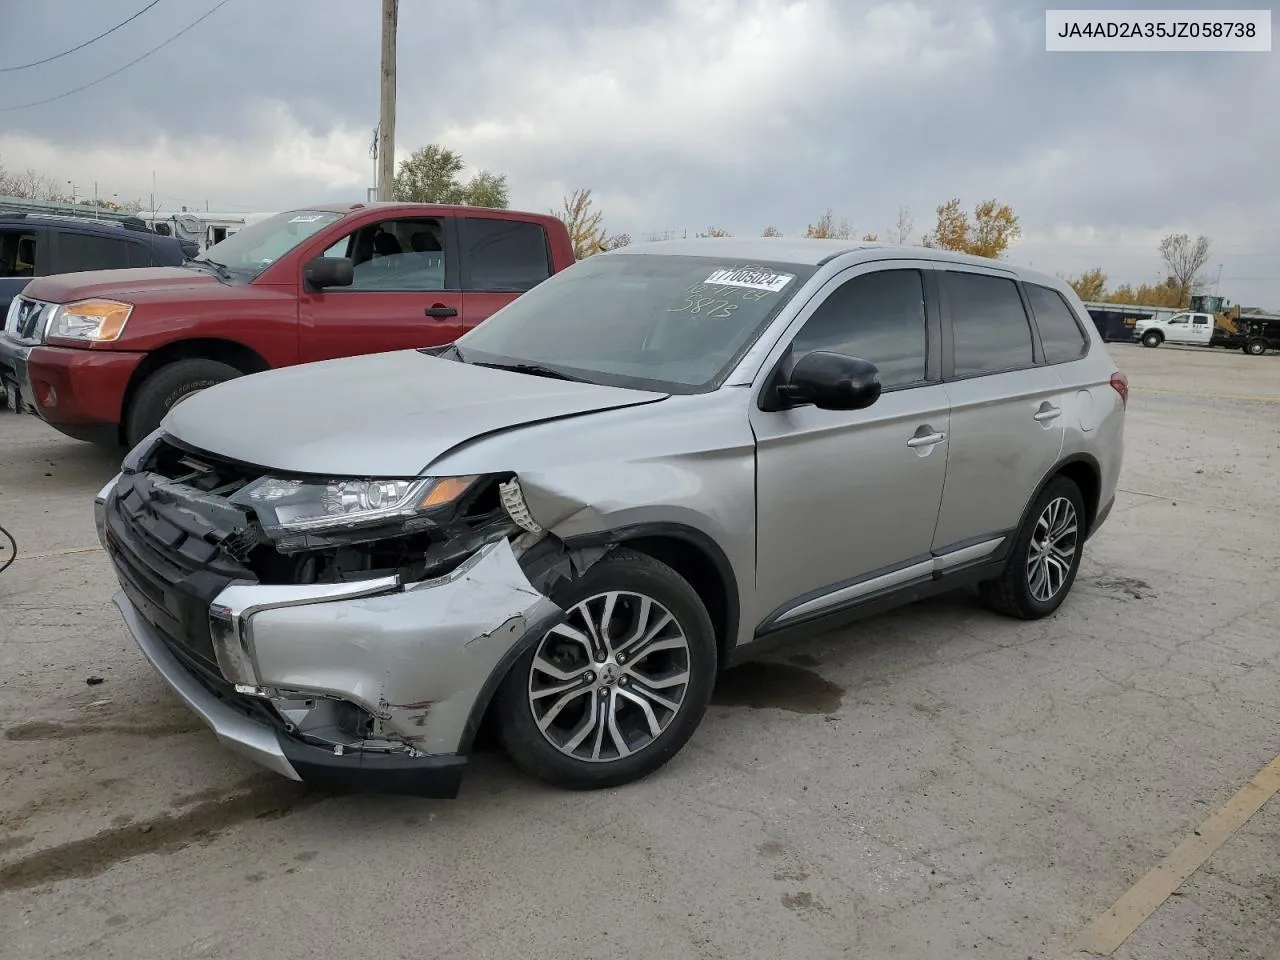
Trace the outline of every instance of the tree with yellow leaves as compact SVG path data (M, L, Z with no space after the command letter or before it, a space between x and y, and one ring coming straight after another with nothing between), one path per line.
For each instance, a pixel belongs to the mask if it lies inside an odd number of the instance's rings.
M1099 266L1083 272L1079 277L1070 277L1064 278L1082 300L1094 302L1101 301L1106 296L1107 276Z
M803 236L808 238L831 239L850 239L852 235L852 228L848 221L842 219L837 224L832 209L828 208L816 222L808 225Z
M602 225L602 212L594 209L590 189L579 188L563 199L564 209L560 212L553 212L565 225L570 237L576 259L583 259L597 253L628 245L631 239L627 234L609 235Z
M1011 242L1022 235L1019 220L1012 208L993 199L978 204L971 217L961 206L960 200L955 198L937 208L937 222L933 231L921 240L924 246L997 259L1003 255Z

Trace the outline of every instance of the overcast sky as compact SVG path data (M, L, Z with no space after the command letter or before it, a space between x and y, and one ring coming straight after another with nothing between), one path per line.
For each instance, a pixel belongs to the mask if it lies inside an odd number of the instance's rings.
M469 165L508 174L513 207L547 211L575 186L592 187L609 228L642 239L655 232L716 227L755 235L768 224L795 234L829 207L860 231L889 232L903 203L914 213L917 236L932 225L934 207L956 195L969 207L990 196L1013 205L1026 233L1009 258L1057 274L1102 266L1116 282L1159 279L1158 237L1173 230L1211 236L1210 280L1222 264L1221 293L1246 304L1280 308L1280 64L1271 54L1046 54L1043 4L1011 0L882 0L400 0L397 154L434 141L460 152ZM46 106L3 111L92 81L163 41L214 5L215 0L164 0L104 40L47 65L0 74L0 160L11 169L31 166L86 193L148 199L154 170L156 204L259 212L324 200L363 199L374 172L368 149L378 112L380 3L371 0L232 0L180 39L112 79ZM139 10L146 0L0 0L0 67L28 62L73 46ZM1200 9L1240 5L1199 0Z

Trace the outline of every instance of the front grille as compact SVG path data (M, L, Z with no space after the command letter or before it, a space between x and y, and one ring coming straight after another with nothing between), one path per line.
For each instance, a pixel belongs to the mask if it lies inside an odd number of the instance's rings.
M14 300L6 319L6 334L12 339L28 343L39 343L42 339L48 313L56 309L56 305L33 300L18 295Z
M208 621L209 606L218 593L234 580L255 582L254 573L234 559L219 543L231 532L183 507L150 474L136 473L122 475L107 506L107 544L120 584L139 612L170 645L176 644L216 672L217 668Z

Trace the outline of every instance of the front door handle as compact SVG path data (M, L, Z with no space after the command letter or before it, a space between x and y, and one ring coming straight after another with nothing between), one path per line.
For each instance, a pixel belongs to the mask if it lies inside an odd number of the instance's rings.
M439 318L456 317L458 312L456 308L448 307L442 304L438 304L424 309L424 315L428 317Z
M941 432L922 435L917 435L910 438L906 443L909 448L915 448L934 445L943 441L946 439L946 434Z
M1046 404L1039 409L1033 416L1036 421L1042 423L1050 421L1061 415L1061 408L1052 406Z

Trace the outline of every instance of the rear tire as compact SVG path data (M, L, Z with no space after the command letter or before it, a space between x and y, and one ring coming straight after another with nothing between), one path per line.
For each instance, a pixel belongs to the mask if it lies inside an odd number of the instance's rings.
M980 597L989 608L1003 615L1021 619L1039 619L1055 612L1070 591L1079 568L1086 534L1086 514L1082 495L1074 482L1059 475L1049 482L1034 502L1016 536L1001 576L979 585Z
M1261 338L1254 338L1247 342L1244 349L1247 354L1255 356L1260 356L1265 354L1267 350L1267 342Z
M717 672L717 644L708 611L693 588L673 569L645 554L619 547L551 597L568 614L515 662L499 689L496 702L504 748L515 764L528 775L564 789L585 790L616 787L648 776L671 759L687 742L705 714ZM606 637L608 643L599 647L590 634Z
M146 378L132 398L124 423L124 440L130 449L158 427L165 414L177 403L195 392L242 375L241 370L221 362L199 358L174 361L155 371Z
M1141 341L1144 346L1150 348L1159 347L1164 338L1157 332L1152 332L1144 334Z

